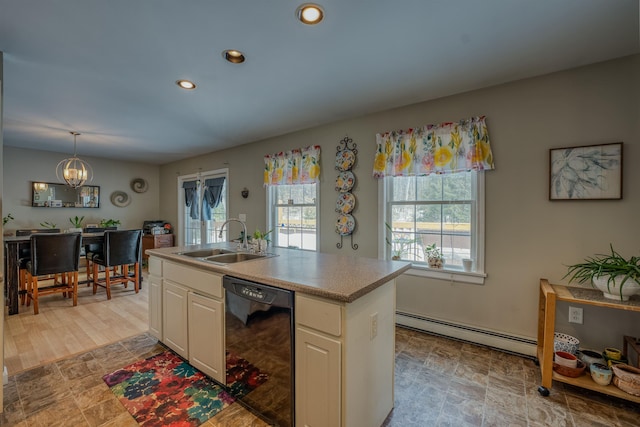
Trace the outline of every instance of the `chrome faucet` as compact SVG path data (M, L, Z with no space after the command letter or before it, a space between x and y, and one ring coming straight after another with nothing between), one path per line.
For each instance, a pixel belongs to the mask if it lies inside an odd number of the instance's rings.
M238 222L242 225L243 229L243 240L241 248L244 250L248 250L247 231L246 224L242 221L240 219L234 218L230 218L223 223L220 229L219 235L219 239L223 237L223 231L225 226L230 222Z

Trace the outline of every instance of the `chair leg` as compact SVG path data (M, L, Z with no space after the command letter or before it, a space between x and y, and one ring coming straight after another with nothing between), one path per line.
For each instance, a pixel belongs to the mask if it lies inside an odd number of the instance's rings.
M34 315L35 315L39 314L38 293L38 280L37 276L32 276L31 287L31 294L29 295L32 295L34 311Z
M21 305L25 305L27 294L26 296L27 288L27 276L26 269L20 269L19 274L19 285L20 301Z
M134 285L135 293L139 293L139 286L140 282L139 271L139 264L137 261L134 265Z
M97 263L93 262L93 276L92 280L93 288L93 293L95 296L97 289L98 273L98 269L99 267Z
M70 278L73 288L72 292L73 294L73 306L77 306L78 288L78 271L77 271L70 273L71 277Z
M107 295L107 299L110 300L111 298L110 279L110 273L109 268L105 268L105 286ZM115 274L115 268L114 270L114 276Z

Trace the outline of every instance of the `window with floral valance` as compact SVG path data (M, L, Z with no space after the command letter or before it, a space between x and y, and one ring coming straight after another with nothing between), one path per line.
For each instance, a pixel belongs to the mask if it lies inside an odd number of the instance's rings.
M265 155L264 160L265 164L264 175L264 186L283 185L308 184L318 183L320 175L320 146L315 145L304 148L296 149L285 152L281 152L274 154Z
M403 131L392 131L376 135L376 151L374 160L373 177L379 178L381 192L384 202L380 203L379 250L382 257L410 261L413 267L407 274L443 279L454 277L456 281L481 284L484 280L484 171L494 169L494 160L484 117L475 117L454 122L429 125ZM463 261L471 260L471 267L465 269ZM432 256L437 262L431 263ZM437 260L432 251L438 255Z
M474 170L478 171L494 169L494 161L484 116L461 120L457 122L449 122L436 125L428 125L403 131L391 131L376 135L377 147L373 171L374 178L382 178L386 176L403 176L451 173Z

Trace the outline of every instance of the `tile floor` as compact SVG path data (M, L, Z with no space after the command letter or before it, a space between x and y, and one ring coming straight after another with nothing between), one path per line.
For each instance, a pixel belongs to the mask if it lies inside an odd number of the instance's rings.
M560 384L554 385L548 398L538 395L539 371L531 360L482 347L397 327L396 332L396 366L395 407L385 423L385 427L472 426L616 426L627 427L640 425L640 405ZM165 350L154 338L145 334L66 359L10 376L8 384L4 386L4 412L0 417L0 426L74 426L102 426L125 427L138 425L101 380L103 374ZM262 427L267 425L236 403L203 425L207 427Z

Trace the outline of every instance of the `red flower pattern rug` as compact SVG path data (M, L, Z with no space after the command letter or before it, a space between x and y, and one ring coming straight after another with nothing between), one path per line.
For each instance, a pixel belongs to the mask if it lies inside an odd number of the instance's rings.
M164 426L183 427L195 427L202 424L235 401L234 396L243 396L265 382L269 377L244 359L227 354L227 381L229 392L171 351L166 351L103 376L106 384L139 424L146 427Z

